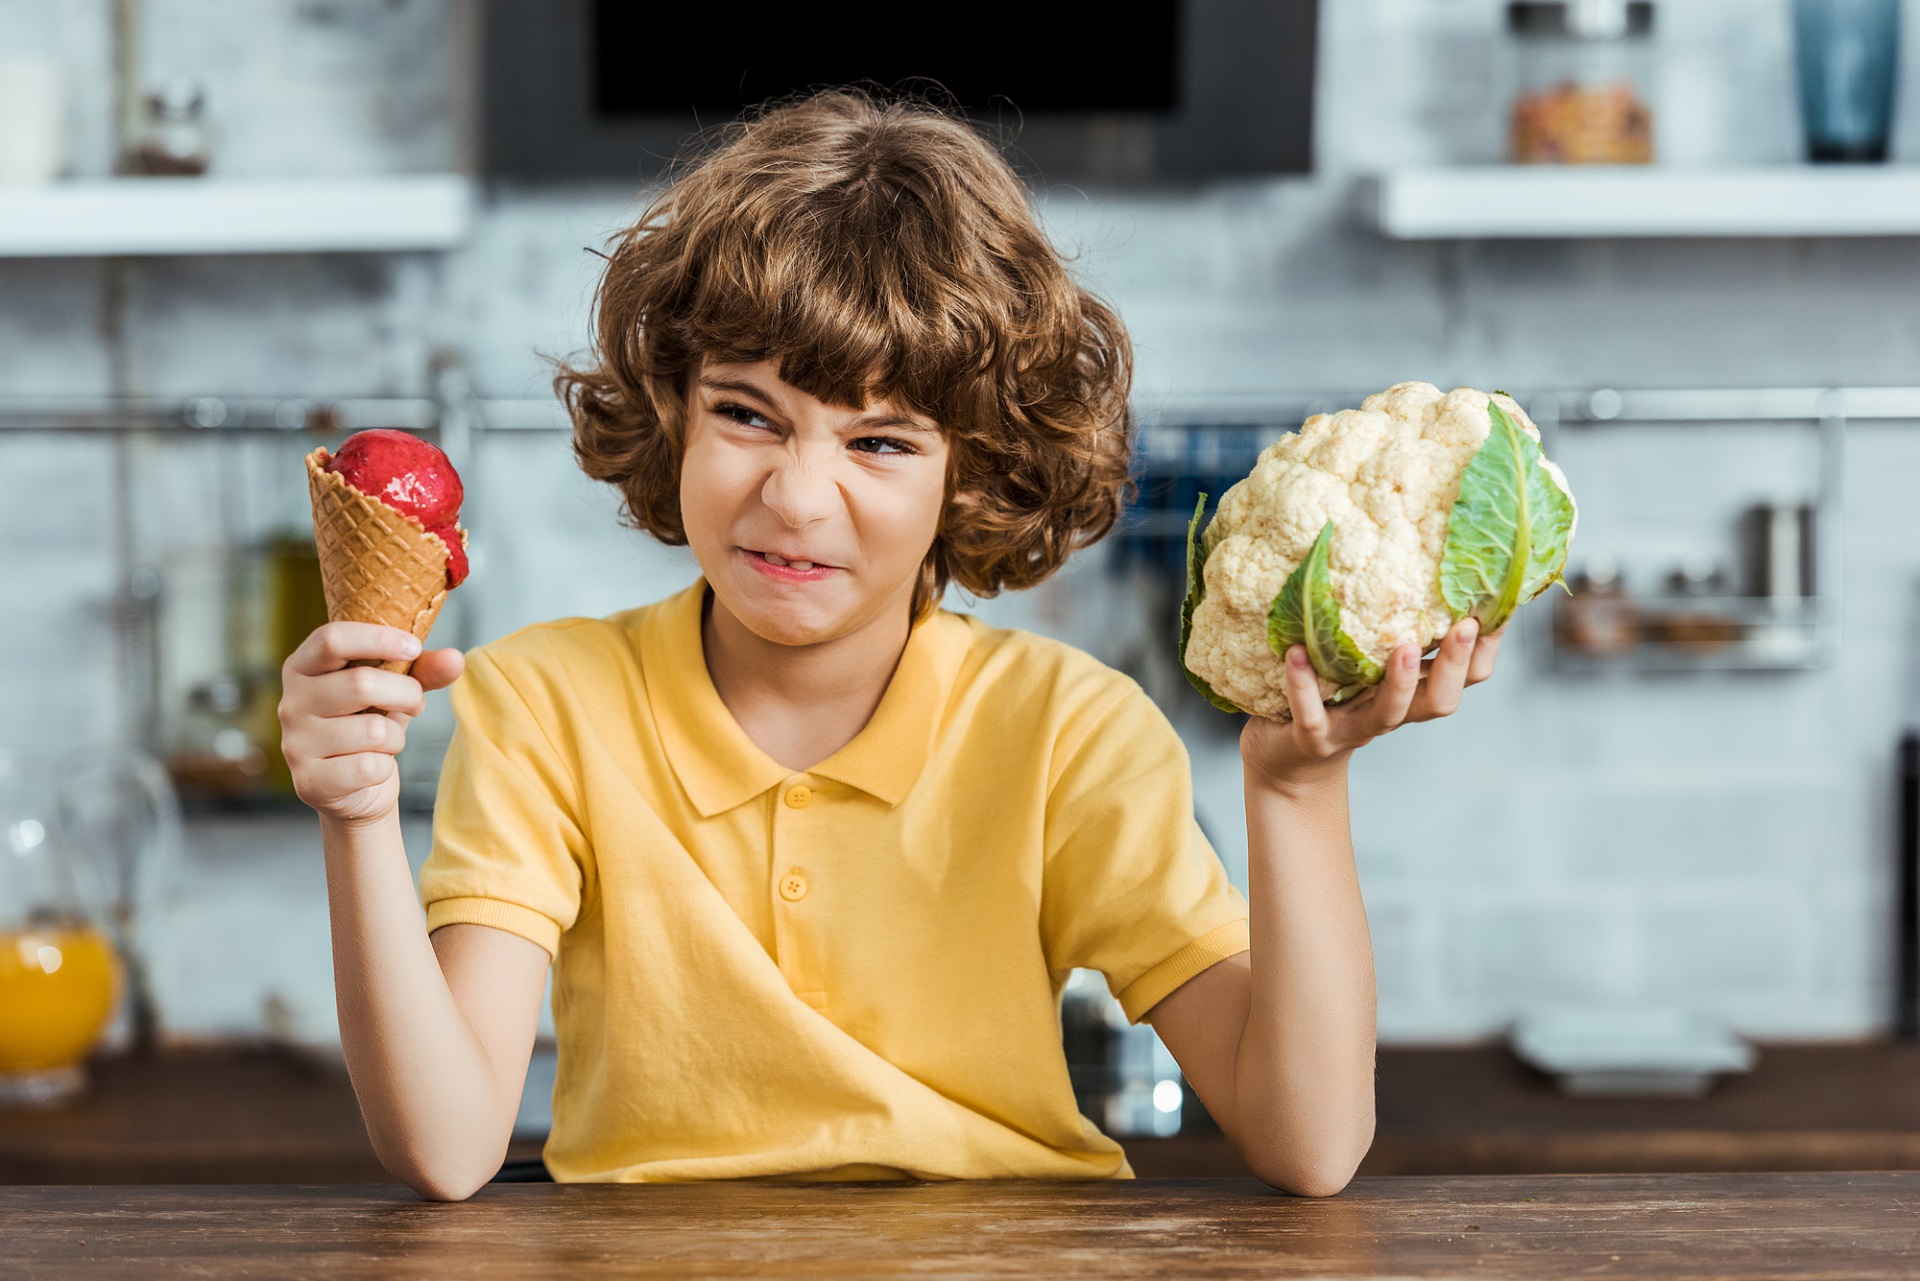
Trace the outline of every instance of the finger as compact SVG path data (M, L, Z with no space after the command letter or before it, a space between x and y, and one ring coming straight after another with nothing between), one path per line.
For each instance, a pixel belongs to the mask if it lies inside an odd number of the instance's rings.
M1467 680L1468 670L1478 633L1478 621L1468 618L1458 623L1443 640L1429 667L1421 694L1411 714L1411 719L1426 720L1449 715L1457 709Z
M425 652L414 663L410 674L427 691L437 690L449 686L459 679L464 670L465 655L457 649L450 648Z
M330 622L312 632L287 660L286 671L303 676L317 676L340 670L355 660L392 661L411 661L421 653L421 641L402 629L358 622Z
M1389 732L1404 722L1421 686L1419 647L1407 643L1395 649L1388 659L1384 679L1375 689L1375 696L1367 706L1365 715L1355 727L1363 736L1361 741Z
M316 760L368 752L396 754L405 748L406 727L397 719L379 713L311 719L283 740L283 749L290 759Z
M393 777L397 769L396 757L375 753L361 753L303 762L296 777L296 793L302 801L313 806L323 806L370 787L376 786Z
M1296 731L1305 744L1317 750L1325 750L1329 725L1329 718L1321 696L1318 679L1309 661L1304 647L1297 645L1289 648L1285 662L1285 683Z
M1479 638L1475 646L1467 677L1467 685L1478 684L1490 678L1494 671L1499 648L1505 632L1503 628Z
M420 683L410 676L373 667L353 667L309 679L300 701L302 710L309 716L330 717L354 715L371 709L414 716L422 712L424 700Z

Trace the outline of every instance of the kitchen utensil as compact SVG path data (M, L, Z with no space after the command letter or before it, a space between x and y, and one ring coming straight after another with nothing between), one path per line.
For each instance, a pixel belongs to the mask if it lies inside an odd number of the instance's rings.
M1884 162L1887 158L1898 68L1900 0L1794 0L1795 57L1807 157L1814 162Z

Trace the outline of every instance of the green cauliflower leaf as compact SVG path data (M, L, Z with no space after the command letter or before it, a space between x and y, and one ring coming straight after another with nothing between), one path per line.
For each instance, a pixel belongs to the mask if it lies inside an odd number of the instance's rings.
M1230 713L1239 713L1241 708L1215 693L1207 682L1186 667L1185 656L1192 629L1192 619L1204 593L1203 572L1207 554L1198 536L1208 494L1201 493L1188 526L1186 540L1186 594L1182 606L1179 645L1179 657L1182 670L1190 684L1218 709Z
M1566 563L1574 520L1574 504L1545 468L1541 446L1495 402L1489 402L1491 425L1488 437L1466 467L1450 517L1440 568L1440 592L1454 620L1474 615L1484 633L1503 626L1516 608L1559 581Z
M1385 670L1362 651L1342 628L1341 607L1333 590L1330 573L1330 552L1334 523L1327 521L1307 555L1286 580L1268 613L1268 646L1282 661L1293 644L1304 646L1313 669L1323 678L1341 687L1329 701L1339 703L1381 680Z

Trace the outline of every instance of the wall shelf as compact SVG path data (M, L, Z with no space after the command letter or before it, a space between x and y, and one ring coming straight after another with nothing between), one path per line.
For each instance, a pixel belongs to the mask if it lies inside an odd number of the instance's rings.
M0 187L0 257L142 256L147 255L368 252L447 249L463 243L470 229L473 198L471 181L454 173L313 179L134 178L68 181L37 187Z
M1918 407L1911 389L1779 389L1744 390L1597 391L1573 395L1543 395L1523 401L1548 438L1560 431L1594 431L1617 425L1702 426L1778 425L1813 431L1818 452L1817 469L1805 499L1812 509L1812 595L1796 597L1746 595L1584 596L1556 593L1544 630L1552 669L1563 674L1756 672L1808 672L1828 667L1838 652L1844 558L1842 482L1844 437L1851 407L1861 419L1910 419Z
M1491 166L1397 170L1367 179L1363 189L1365 215L1382 235L1401 240L1683 237L1828 237L1920 235L1920 166L1813 167L1785 165L1750 169L1702 169L1649 166Z
M1552 667L1562 673L1594 673L1622 668L1642 672L1777 672L1815 670L1824 664L1830 603L1816 598L1778 601L1754 597L1640 597L1626 604L1632 618L1630 632L1617 647L1597 652L1578 643L1582 610L1615 605L1613 600L1573 597L1555 591L1552 597Z

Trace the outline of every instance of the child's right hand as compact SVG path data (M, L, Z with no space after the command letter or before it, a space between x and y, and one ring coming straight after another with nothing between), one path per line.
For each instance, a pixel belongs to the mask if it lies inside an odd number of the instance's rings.
M404 746L407 723L422 711L425 692L451 685L464 669L464 656L454 648L422 653L421 642L402 629L363 623L333 622L316 629L283 665L283 695L278 708L283 750L298 797L324 817L355 825L386 819L398 806L399 784L396 757ZM369 666L349 667L354 660L414 660L412 674L404 675Z

